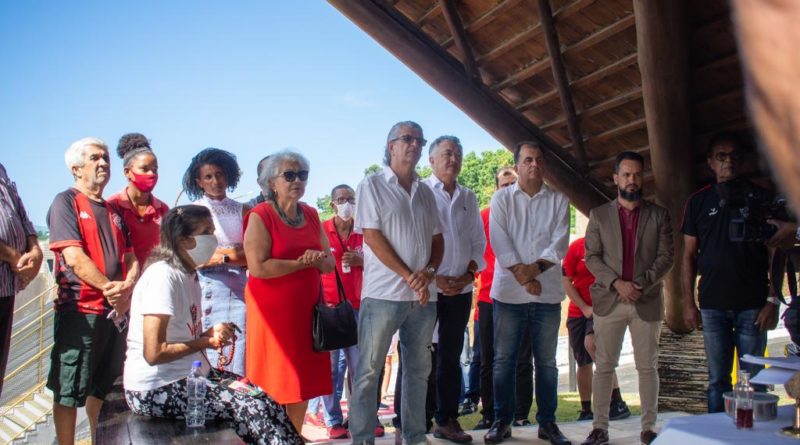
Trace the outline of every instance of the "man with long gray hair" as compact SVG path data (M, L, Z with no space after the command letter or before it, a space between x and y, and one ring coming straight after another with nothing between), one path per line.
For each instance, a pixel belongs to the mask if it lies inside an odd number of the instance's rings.
M75 181L72 187L56 196L46 217L50 231L50 248L55 254L55 281L59 284L55 306L53 345L47 386L53 393L53 409L57 440L60 445L74 443L77 408L85 405L93 439L95 434L98 417L104 398L120 374L125 356L126 326L122 321L130 306L130 298L139 268L124 221L118 211L104 200L103 191L110 178L110 165L107 145L98 138L85 138L72 143L65 153L65 161Z
M364 179L358 187L356 195L357 215L355 230L363 234L364 246L362 300L359 317L359 342L360 356L352 394L350 430L354 444L373 444L378 380L393 335L399 328L403 370L401 412L403 420L403 440L410 445L425 443L425 398L431 359L429 351L436 317L436 289L434 279L443 255L444 243L440 228L435 197L428 187L421 184L415 170L426 142L421 127L416 123L407 121L394 124L387 138L383 170Z

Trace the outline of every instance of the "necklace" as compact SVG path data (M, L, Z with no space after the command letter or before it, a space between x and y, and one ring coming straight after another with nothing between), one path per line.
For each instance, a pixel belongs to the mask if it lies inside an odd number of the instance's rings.
M236 342L238 338L235 334L233 334L230 345L229 352L226 357L223 346L218 349L218 368L220 371L224 370L224 367L229 365L232 361L235 353Z
M278 204L276 199L273 199L273 203L276 210L283 221L288 225L292 227L297 227L301 225L305 219L298 202L296 205L296 212L297 214L295 218L291 219L286 215Z

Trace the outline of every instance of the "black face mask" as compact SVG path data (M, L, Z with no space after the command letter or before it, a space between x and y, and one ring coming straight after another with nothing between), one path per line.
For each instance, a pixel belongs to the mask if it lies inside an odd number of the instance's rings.
M640 188L634 192L629 192L621 188L618 188L619 196L625 200L631 202L635 202L641 200L642 196L642 189Z

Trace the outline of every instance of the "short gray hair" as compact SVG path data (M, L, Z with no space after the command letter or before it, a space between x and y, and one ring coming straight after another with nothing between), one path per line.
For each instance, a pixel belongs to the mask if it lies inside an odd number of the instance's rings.
M108 145L102 140L95 137L86 137L73 142L66 151L64 157L66 166L71 170L72 167L83 167L85 160L85 152L89 147L94 146L101 148L107 152L108 152Z
M280 168L281 164L287 161L299 163L302 170L310 170L310 163L303 155L291 149L285 149L268 156L262 160L264 164L257 181L265 197L269 199L274 198L274 194L270 186L271 181L275 179L280 173Z
M463 156L463 147L458 137L449 135L444 135L435 139L429 146L429 155L432 155L438 146L443 142L448 141L454 144L457 148L460 154Z
M387 137L383 162L386 166L390 165L390 160L391 156L390 154L389 145L393 139L396 139L399 132L401 128L405 127L409 127L414 129L418 131L422 134L423 132L422 127L415 122L411 121L403 121L397 123L393 125L388 134Z

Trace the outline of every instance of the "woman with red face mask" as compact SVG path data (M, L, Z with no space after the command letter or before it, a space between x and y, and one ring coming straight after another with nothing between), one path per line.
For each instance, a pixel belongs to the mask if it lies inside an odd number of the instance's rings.
M118 208L129 231L135 255L142 269L151 251L159 242L159 231L162 217L170 210L166 205L151 194L158 180L158 164L157 159L150 146L149 140L143 135L139 133L130 133L122 136L119 141L117 148L117 153L123 161L124 174L128 182L127 186L120 192L108 198L109 203Z

